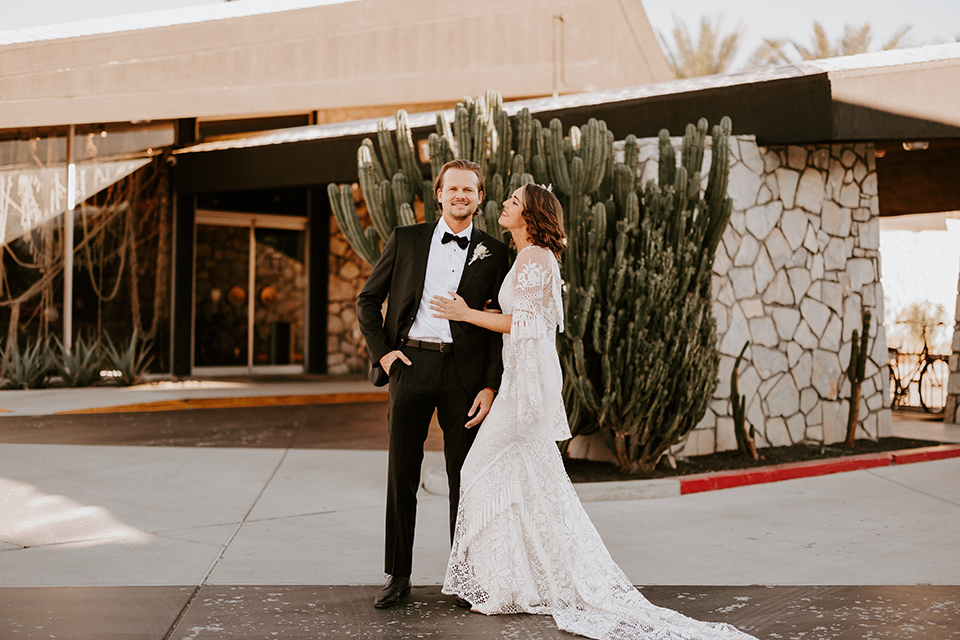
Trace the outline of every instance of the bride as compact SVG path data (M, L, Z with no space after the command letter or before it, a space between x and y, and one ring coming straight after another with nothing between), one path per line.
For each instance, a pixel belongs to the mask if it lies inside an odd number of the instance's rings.
M452 548L442 592L468 600L476 612L487 614L533 613L551 615L560 629L600 640L743 640L753 638L728 624L697 621L647 602L612 559L584 509L566 473L556 442L571 437L561 397L562 375L555 344L557 326L563 331L560 272L557 259L565 244L560 202L548 189L532 184L517 189L505 203L499 223L510 231L519 254L498 295L503 314L469 308L460 296L433 298L432 305L437 317L470 323L503 333L503 378L500 391L462 467L460 502Z

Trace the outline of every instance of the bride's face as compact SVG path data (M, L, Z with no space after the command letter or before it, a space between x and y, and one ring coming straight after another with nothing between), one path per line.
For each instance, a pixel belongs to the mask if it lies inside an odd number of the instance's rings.
M503 211L499 219L499 224L509 230L515 237L518 232L525 231L527 225L522 215L523 208L522 203L523 187L519 187L507 200L503 201Z

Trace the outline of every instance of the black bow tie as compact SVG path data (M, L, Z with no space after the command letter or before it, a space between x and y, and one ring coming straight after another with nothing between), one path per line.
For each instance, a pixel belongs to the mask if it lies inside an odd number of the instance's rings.
M442 244L446 244L451 241L455 241L461 249L466 250L469 245L470 239L467 237L455 235L448 232L445 232L442 238Z

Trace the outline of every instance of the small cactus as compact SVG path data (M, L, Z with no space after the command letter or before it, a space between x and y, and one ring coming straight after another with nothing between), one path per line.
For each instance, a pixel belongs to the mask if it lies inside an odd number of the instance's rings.
M738 382L739 376L739 367L744 354L750 344L748 340L744 345L734 364L731 374L730 393L731 393L732 411L738 452L750 456L754 461L759 460L754 438L755 431L754 427L746 423L745 409L746 401L745 397L740 395Z
M849 447L855 447L856 430L859 423L859 413L862 384L865 378L865 369L869 343L869 329L872 317L871 311L867 310L862 313L862 335L856 329L852 333L850 361L846 375L851 384L850 391L850 401L845 444Z

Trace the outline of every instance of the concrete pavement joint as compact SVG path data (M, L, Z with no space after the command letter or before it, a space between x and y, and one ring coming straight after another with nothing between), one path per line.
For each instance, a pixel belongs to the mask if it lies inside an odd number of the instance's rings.
M919 494L945 503L951 506L960 507L960 502L954 502L941 497L918 489L909 485L895 480L883 474L876 473L871 470L866 470L873 476L890 483Z
M185 527L173 529L167 529L147 532L153 535L164 536L162 535L178 532L183 532L194 531L211 528L224 526L237 526L243 523L241 521L234 521L230 522L226 522L211 524L206 524L189 527Z
M272 482L280 468L283 464L290 450L288 447L283 453L270 476L265 482L257 496L252 502L240 523L238 523L230 537L222 547L219 553L200 582L193 590L187 601L181 609L164 638L164 640L169 640L176 631L181 621L188 611L220 562L230 545L237 536L250 515Z
M122 540L124 536L104 536L100 537L84 538L47 543L42 543L27 545L18 545L19 548L0 550L0 553L7 551L17 551L31 549L41 549L50 548L68 545L98 543L105 541L116 540ZM19 544L17 543L7 542L10 544Z
M198 530L211 527L224 526L241 526L244 524L250 524L279 521L318 516L342 513L348 513L368 510L375 507L366 506L349 509L333 509L314 512L292 514L268 517L247 519L240 522L228 522L209 525L202 525L194 527L166 530L159 532L149 532L154 535L161 535L165 533L169 534L174 532ZM438 499L434 496L431 496L429 498Z
M176 537L174 536L155 533L154 535L159 538L190 544L198 545L206 547L221 547L224 545L214 542L205 542Z

